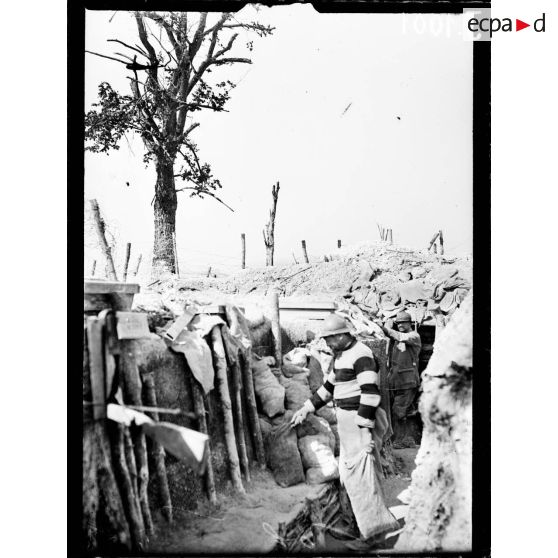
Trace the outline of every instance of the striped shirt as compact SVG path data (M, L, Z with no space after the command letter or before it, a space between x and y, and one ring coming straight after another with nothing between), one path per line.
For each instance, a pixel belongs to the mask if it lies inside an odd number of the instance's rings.
M357 410L355 421L358 426L369 428L374 428L376 410L380 402L380 394L378 386L378 372L372 351L362 343L354 340L348 348L335 356L333 369L329 374L324 384L315 392L310 401L315 410L317 410L333 399L338 407L347 410Z

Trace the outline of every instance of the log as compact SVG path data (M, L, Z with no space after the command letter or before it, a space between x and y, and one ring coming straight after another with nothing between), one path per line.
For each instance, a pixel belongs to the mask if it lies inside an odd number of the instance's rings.
M312 526L312 531L314 542L314 551L322 551L325 547L325 537L322 513L319 498L307 498L307 503L309 508L310 518Z
M193 376L190 370L186 377L189 379L190 391L192 395L192 399L195 413L198 421L198 429L201 433L208 434L208 429L206 417L206 410L201 386ZM210 445L211 441L209 441L209 453L207 462L207 466L205 474L205 480L207 495L211 504L216 504L217 502L213 467L211 459L211 450Z
M142 405L142 390L140 374L133 353L133 341L127 340L121 340L121 347L120 366L122 387L124 398L124 403L134 405ZM147 449L145 436L140 429L133 429L132 435L138 475L138 491L146 532L149 536L153 531L153 524L150 511L148 497L148 491L149 473L148 466Z
M104 419L91 423L94 434L91 440L97 454L97 479L99 491L99 501L104 504L101 510L105 519L101 541L97 533L98 550L103 551L108 549L125 548L131 551L132 545L129 527L124 510L121 497L112 467L110 446Z
M108 278L113 281L118 281L112 256L111 249L106 239L105 232L105 224L101 216L97 200L95 199L90 200L90 205L101 250L106 259L106 266Z
M165 452L161 444L154 440L150 440L150 455L153 466L154 478L156 478L161 510L163 515L168 522L172 524L173 516L173 511L168 482L167 472L165 464ZM153 372L142 374L143 388L143 398L145 405L154 408L158 407L155 388L154 376ZM159 416L158 412L149 412L147 413L154 421L159 421Z
M246 264L246 238L245 233L241 233L241 268L245 270Z
M125 449L124 434L124 426L117 423L111 423L109 426L109 432L111 436L111 444L115 477L119 484L123 504L129 526L133 549L140 551L145 550L146 540L145 530L138 493L134 488L128 466Z
M306 241L304 240L301 241L302 246L302 250L305 263L309 263L309 262L306 245Z
M244 422L242 403L241 374L237 358L235 362L230 364L231 371L233 402L234 422L236 426L236 438L237 442L241 468L247 482L250 482L250 472L246 446Z
M247 349L241 356L241 368L243 379L244 392L246 396L247 410L248 419L250 423L250 430L255 450L256 458L262 467L265 467L266 461L266 457L257 408L254 386L253 376L251 366L251 349Z
M281 334L279 312L279 295L277 289L272 289L269 298L271 318L271 327L273 351L273 355L276 361L276 366L280 368L282 363L282 357Z
M237 453L231 402L227 376L225 352L221 332L219 326L215 326L211 331L213 353L217 384L224 421L224 430L225 440L229 461L229 465L233 489L241 494L245 494L240 472L238 452Z
M129 241L126 245L126 249L125 256L123 271L123 282L126 282L127 278L129 262L130 261L131 249L131 244Z
M440 254L443 255L444 255L444 245L443 232L441 229L439 232L439 233Z
M140 253L138 257L138 258L134 272L134 276L135 278L138 274L139 270L142 260L142 254Z

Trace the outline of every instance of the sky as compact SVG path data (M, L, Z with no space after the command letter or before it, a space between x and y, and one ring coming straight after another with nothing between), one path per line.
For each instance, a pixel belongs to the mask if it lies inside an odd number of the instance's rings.
M240 234L246 233L247 266L264 266L265 254L262 232L269 215L272 185L281 182L276 221L275 264L293 263L293 254L301 261L301 240L305 239L310 259L321 260L324 254L335 254L338 238L346 245L379 239L377 223L393 228L394 242L413 248L425 248L436 230L443 229L447 254L470 254L472 250L472 44L455 33L419 33L404 21L404 14L319 14L309 5L261 7L256 14L250 5L234 16L238 19L257 20L276 27L271 38L246 37L254 42L253 64L219 68L224 78L237 82L225 113L195 113L200 125L193 134L203 160L208 161L224 186L219 195L234 209L234 213L212 199L193 199L180 192L177 219L177 245L181 272L199 272L212 265L214 269L230 272L240 267ZM117 230L118 250L131 241L133 257L141 252L147 259L152 248L152 201L155 178L154 168L142 164L142 143L130 135L119 150L108 155L85 152L85 198L96 198L109 224ZM86 12L86 49L109 55L123 50L106 41L112 37L137 42L134 23L129 13ZM105 80L124 93L130 92L122 64L86 54L86 111L95 100L98 84ZM460 16L442 16L457 21Z

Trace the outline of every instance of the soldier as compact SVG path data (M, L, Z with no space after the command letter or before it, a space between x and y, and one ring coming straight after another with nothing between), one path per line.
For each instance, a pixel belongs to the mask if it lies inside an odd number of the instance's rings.
M410 314L404 311L398 313L395 319L395 325L397 329L393 329L393 320L389 320L384 324L379 320L375 320L389 338L395 340L391 352L390 371L388 377L390 388L393 394L392 413L394 436L393 447L397 449L415 447L415 443L410 432L408 419L413 413L413 407L420 383L418 368L421 340L419 335L412 327L412 319Z

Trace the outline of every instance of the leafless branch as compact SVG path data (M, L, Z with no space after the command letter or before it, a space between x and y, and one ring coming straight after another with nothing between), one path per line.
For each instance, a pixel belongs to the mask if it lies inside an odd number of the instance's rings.
M142 50L133 46L129 45L126 43L120 40L116 39L108 39L107 42L115 42L120 44L136 52L149 59L149 56Z
M109 56L86 50L85 51L85 52L91 54L101 57L111 60L115 61L125 64L129 63L126 61L120 60L116 58Z
M222 204L226 207L232 212L234 212L234 210L221 199L217 196L211 192L207 191L199 192L198 188L194 187L182 187L184 188L175 189L177 193L182 191L189 190L198 190L199 195L203 197L203 196L207 195L213 198L217 201ZM181 175L176 175L179 176Z

